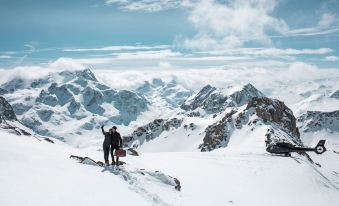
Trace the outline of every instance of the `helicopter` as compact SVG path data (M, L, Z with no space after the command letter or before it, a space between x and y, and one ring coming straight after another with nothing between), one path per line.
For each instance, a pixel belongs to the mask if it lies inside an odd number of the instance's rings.
M289 143L284 142L275 144L276 145L269 147L271 148L267 148L267 151L274 154L282 154L286 156L287 157L291 156L291 153L294 152L314 152L319 155L324 153L325 152L326 152L325 144L326 140L320 140L317 145L313 148L309 147L300 147L293 145Z

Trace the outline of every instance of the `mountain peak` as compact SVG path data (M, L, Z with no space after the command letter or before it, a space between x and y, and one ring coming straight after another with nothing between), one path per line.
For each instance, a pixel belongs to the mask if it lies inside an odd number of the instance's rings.
M183 109L187 111L190 110L194 110L200 107L209 113L217 113L223 111L226 107L237 106L241 106L246 104L254 97L261 97L265 96L250 83L242 87L236 86L232 86L225 88L217 88L212 86L208 84L201 89L198 94L187 100L181 107Z

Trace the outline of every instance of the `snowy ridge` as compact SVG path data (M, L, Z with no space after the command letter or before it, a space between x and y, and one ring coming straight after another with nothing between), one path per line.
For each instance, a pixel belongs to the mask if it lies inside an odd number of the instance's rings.
M191 111L196 110L200 108L209 113L214 113L221 112L228 107L242 106L248 102L251 98L256 97L261 97L265 96L252 85L252 84L248 84L242 87L236 87L222 88L218 89L209 85L208 85L201 89L197 95L193 96L186 101L181 107L183 109L187 111Z

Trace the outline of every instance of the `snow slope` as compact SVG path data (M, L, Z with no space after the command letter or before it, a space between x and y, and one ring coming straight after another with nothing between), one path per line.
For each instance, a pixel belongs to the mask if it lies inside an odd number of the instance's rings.
M106 169L96 166L80 164L68 157L71 155L77 155L81 154L90 155L90 152L73 148L60 142L54 144L44 141L38 141L34 137L24 136L17 136L0 131L0 205L27 206L50 205L105 205L109 204L130 205L168 205L162 200L168 198L176 205L177 197L179 193L171 186L164 183L160 179L145 175L138 174L137 170L129 165L124 166L121 172L117 172L111 169Z
M31 137L14 135L0 132L0 184L0 205L13 205L17 206L26 205L101 205L113 204L122 205L175 205L192 206L203 205L220 206L224 205L255 206L276 206L295 205L308 206L319 205L336 206L339 201L339 167L338 163L339 154L329 151L321 156L311 156L314 160L323 166L319 167L307 161L304 157L297 155L292 158L268 155L265 151L250 152L233 151L226 148L207 153L189 152L172 152L144 153L140 156L128 156L122 160L127 162L120 172L89 165L80 164L69 158L71 154L89 156L100 161L102 157L102 152L90 149L75 149L59 142L53 144L43 141L38 141ZM171 187L156 179L149 176L135 175L136 168L143 168L147 171L153 171L158 170L176 177L181 181L182 188L181 192L176 191ZM122 178L121 173L131 177L132 181L127 181Z

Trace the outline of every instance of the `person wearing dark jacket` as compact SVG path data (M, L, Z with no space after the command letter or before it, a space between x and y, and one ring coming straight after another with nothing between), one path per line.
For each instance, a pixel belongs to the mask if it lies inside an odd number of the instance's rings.
M104 158L106 166L107 165L109 165L109 152L112 140L112 133L113 133L112 129L109 129L109 132L105 132L104 130L104 126L101 126L101 129L103 134L105 138L103 144ZM112 159L114 160L113 156L112 154Z
M111 138L112 136L111 143L111 151L112 161L112 165L116 164L116 166L119 166L119 159L118 155L116 158L116 162L114 159L114 155L113 155L114 153L113 152L121 148L122 146L122 139L120 133L116 131L118 127L114 126L112 128L112 133Z

